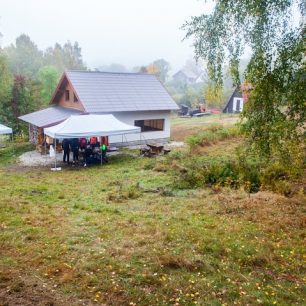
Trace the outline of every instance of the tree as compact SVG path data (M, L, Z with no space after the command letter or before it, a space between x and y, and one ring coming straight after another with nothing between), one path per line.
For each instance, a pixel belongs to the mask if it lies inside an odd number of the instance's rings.
M305 56L305 21L301 20L297 26L292 15L297 9L302 17L306 10L305 4L303 0L290 1L286 0L221 0L216 2L213 14L194 17L183 26L187 31L186 37L193 37L196 56L207 60L210 79L222 87L222 71L224 64L228 62L235 86L240 84L239 65L239 60L247 45L251 50L252 56L247 68L245 75L246 82L251 84L253 88L243 113L244 120L242 125L253 152L257 153L268 160L275 159L285 165L292 165L303 150L306 112L305 103L306 99Z
M160 73L157 66L155 64L151 63L152 64L149 64L146 68L147 73L149 74L153 74L159 77Z
M9 122L15 131L21 131L21 126L20 122L18 119L19 116L25 113L29 105L29 97L30 97L26 82L26 78L21 75L15 75L13 80L12 91L11 99L5 100L2 106L3 108L3 113L5 117L7 122Z
M10 69L13 74L19 75L23 75L29 77L36 77L38 71L42 64L42 53L30 38L28 35L23 34L16 38L15 44L16 45L12 44L4 49L4 51L7 56Z
M7 102L11 100L11 89L13 81L12 74L10 73L6 57L0 49L0 118L1 122L8 123L9 123L9 120L6 107L5 106Z
M148 73L147 67L143 66L142 65L139 69L139 73Z
M207 106L220 108L223 106L224 102L224 97L223 88L211 82L204 84L203 91L204 99L205 99Z
M59 73L55 67L53 66L44 66L39 70L38 75L38 80L40 81L41 87L41 96L43 103L43 105L47 105L50 101L50 100L58 82L59 78Z
M52 47L47 48L44 54L44 64L47 66L54 66L61 73L66 69L73 69L86 70L86 67L82 60L81 49L78 44L78 42L76 42L72 45L70 41L69 41L62 46L57 42L52 49Z
M158 76L161 82L163 83L167 80L169 71L170 69L170 63L163 59L158 59L153 62L153 65L157 68L158 72Z

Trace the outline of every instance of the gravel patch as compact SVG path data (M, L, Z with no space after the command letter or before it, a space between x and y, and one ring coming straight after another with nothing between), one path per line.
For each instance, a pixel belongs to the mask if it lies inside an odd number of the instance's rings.
M55 161L55 158L48 155L43 155L40 153L36 151L32 151L24 153L19 157L19 162L24 166L53 166ZM62 164L63 153L57 153L56 156L57 161L61 164Z

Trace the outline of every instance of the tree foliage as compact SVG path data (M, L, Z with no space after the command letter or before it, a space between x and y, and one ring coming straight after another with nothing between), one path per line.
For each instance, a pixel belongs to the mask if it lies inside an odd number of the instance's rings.
M35 43L31 40L29 36L22 34L16 40L15 44L16 45L12 44L4 49L8 59L10 69L13 74L19 75L23 75L29 77L36 77L39 69L42 65L43 61L43 52L39 50Z
M165 83L168 78L168 76L170 69L170 63L168 62L164 59L158 59L154 61L146 66L142 66L138 67L137 66L132 69L133 72L145 73L152 74L156 75L162 83Z
M0 118L1 122L5 123L9 123L9 121L7 117L6 110L4 106L6 101L10 100L11 98L11 91L13 80L12 74L10 73L6 56L5 56L1 50L0 51Z
M55 44L54 47L49 47L44 53L44 64L56 67L61 74L65 69L72 69L85 70L86 67L82 59L81 49L77 41L73 44L69 41L62 46L58 43Z
M158 59L153 62L153 65L157 68L158 72L158 76L161 82L163 83L167 80L169 71L170 69L170 63L163 59Z
M77 42L73 44L69 41L62 46L58 43L44 51L39 49L29 36L23 34L16 38L15 43L0 50L0 120L5 123L13 127L15 132L21 132L23 127L22 123L18 118L18 116L37 110L47 105L56 86L60 74L66 69L86 69L82 59L81 50Z
M243 114L245 119L243 127L251 146L255 151L268 159L277 158L285 164L296 159L297 155L302 151L301 145L304 141L305 131L305 103L306 99L305 68L305 22L296 20L305 12L305 2L301 0L221 0L216 2L213 14L194 17L183 26L187 32L187 37L193 37L196 56L204 59L208 62L209 74L212 80L218 84L222 85L222 70L225 64L229 64L235 86L240 84L239 67L239 60L244 51L246 46L250 47L252 56L245 74L245 81L251 84L253 88Z
M44 66L39 70L38 75L38 79L41 84L41 96L43 104L43 105L47 105L50 101L50 100L58 82L60 76L58 70L53 66Z
M217 107L219 108L223 106L224 102L224 96L223 89L222 87L211 82L209 82L204 85L203 92L204 98L207 106L212 107Z

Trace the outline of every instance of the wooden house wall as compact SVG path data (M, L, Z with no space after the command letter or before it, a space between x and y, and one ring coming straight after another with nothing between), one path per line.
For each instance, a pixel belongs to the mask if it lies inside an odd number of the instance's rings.
M84 111L84 109L80 101L76 102L74 102L74 91L70 84L68 83L63 91L57 104L62 107L66 108L70 108L79 110ZM69 96L69 101L66 101L65 96L65 91L68 90L69 90L70 95Z

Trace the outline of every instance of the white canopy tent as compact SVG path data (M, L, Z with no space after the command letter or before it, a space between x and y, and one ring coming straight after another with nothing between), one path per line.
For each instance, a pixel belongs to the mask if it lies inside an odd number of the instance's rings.
M12 129L4 125L0 124L0 135L11 134L12 134Z
M56 143L56 139L62 139L90 137L121 135L128 134L137 133L141 133L141 128L123 123L117 119L112 115L73 115L71 116L61 123L52 127L44 128L44 134L54 139L54 144ZM57 169L56 164L56 151L55 154L55 169Z
M44 133L49 136L53 138L59 139L70 138L77 138L99 136L108 136L128 134L135 133L140 133L140 127L131 126L122 122L117 119L112 115L73 115L61 123L52 127L44 128Z

